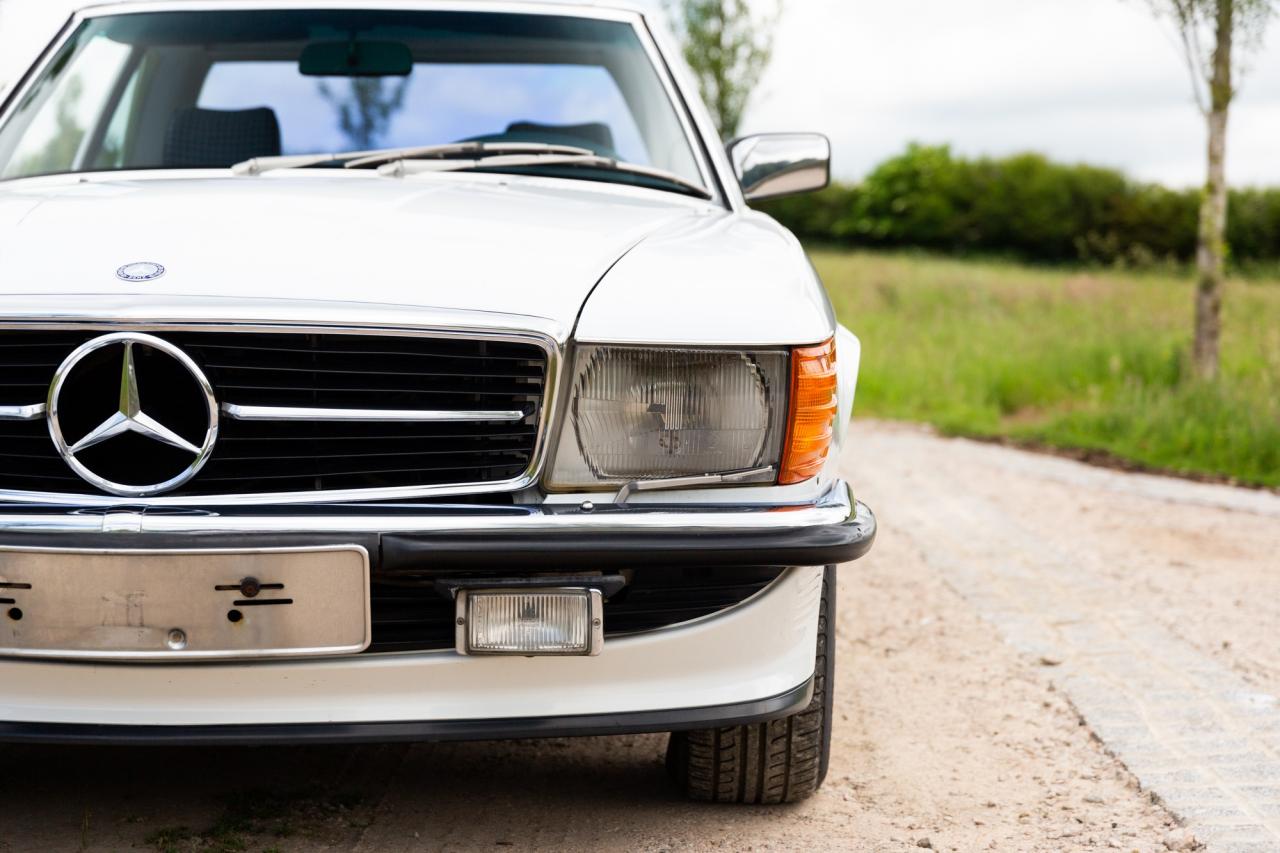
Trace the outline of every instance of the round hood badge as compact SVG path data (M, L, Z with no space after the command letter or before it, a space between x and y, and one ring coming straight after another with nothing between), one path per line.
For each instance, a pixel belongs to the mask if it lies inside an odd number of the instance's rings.
M116 276L121 280L134 282L141 281L151 281L164 275L166 271L165 267L157 263L149 262L134 262L120 267L116 272Z

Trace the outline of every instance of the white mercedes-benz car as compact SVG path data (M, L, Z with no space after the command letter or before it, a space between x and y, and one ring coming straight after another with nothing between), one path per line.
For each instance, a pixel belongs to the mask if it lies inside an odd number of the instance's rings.
M750 136L723 147L687 73L646 13L617 3L457 0L188 0L95 6L74 16L0 108L0 740L87 743L228 743L414 740L671 732L668 767L692 798L744 802L794 801L816 790L826 772L830 743L836 565L863 555L875 537L875 518L836 474L859 368L858 339L838 326L819 280L795 238L748 203L826 185L830 147L821 135Z

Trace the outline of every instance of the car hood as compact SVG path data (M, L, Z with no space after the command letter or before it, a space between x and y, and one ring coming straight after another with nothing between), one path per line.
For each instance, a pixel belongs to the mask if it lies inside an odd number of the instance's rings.
M148 177L24 182L0 194L0 310L41 297L48 304L247 304L257 300L338 304L396 306L543 318L561 339L569 333L590 291L622 256L653 232L726 214L722 208L678 196L603 184L495 176L445 175L400 180L364 174L294 173L256 177ZM121 265L146 261L165 266L165 276L148 282L125 282L115 275Z

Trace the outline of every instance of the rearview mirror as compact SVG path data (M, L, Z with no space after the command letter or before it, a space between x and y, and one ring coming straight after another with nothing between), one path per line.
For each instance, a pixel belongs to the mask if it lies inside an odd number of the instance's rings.
M302 52L299 63L299 71L303 76L367 77L408 76L413 70L413 59L409 47L403 43L375 41L353 41L346 42L321 42L308 45Z
M799 133L779 133L748 136L731 142L728 147L728 154L747 201L762 200L824 189L830 182L830 141L821 134Z

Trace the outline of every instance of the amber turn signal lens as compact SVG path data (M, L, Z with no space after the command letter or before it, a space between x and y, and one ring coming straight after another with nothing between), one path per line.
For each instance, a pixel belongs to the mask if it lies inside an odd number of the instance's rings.
M825 463L833 437L838 404L835 343L833 339L817 346L796 348L792 352L791 389L787 435L778 480L779 484L795 484L816 476Z

